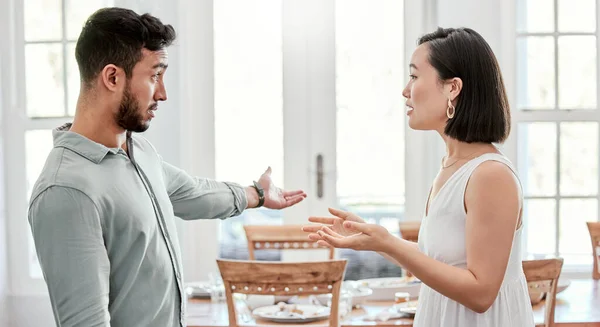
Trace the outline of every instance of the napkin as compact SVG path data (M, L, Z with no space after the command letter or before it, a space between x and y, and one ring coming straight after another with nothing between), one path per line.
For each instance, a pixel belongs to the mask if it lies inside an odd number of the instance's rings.
M257 308L267 306L274 305L275 303L275 296L273 295L261 295L249 294L246 299L245 301L250 310L253 310Z
M363 318L364 320L369 321L376 321L385 322L392 318L398 318L402 316L402 314L400 314L393 308L388 308L381 311L374 315L368 315Z

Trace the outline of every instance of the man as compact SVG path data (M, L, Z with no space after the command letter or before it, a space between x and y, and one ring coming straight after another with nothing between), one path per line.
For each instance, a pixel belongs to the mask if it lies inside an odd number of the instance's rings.
M175 215L185 220L224 218L238 215L247 208L263 206L274 209L283 209L299 202L307 196L301 191L283 191L273 185L269 169L250 187L191 177L183 171L163 161L149 142L133 133L143 132L148 128L160 101L168 99L163 79L168 66L167 47L176 39L173 27L148 14L141 16L132 11L119 8L105 8L94 13L85 24L76 45L76 55L81 77L81 90L73 123L54 130L54 147L34 188L29 209L29 219L38 255L48 288L57 326L111 326L115 327L154 326L185 326L181 259L174 219Z

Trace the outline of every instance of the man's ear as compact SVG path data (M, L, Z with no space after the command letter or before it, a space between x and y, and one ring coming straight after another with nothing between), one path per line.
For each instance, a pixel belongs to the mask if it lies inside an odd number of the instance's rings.
M109 90L115 92L120 88L120 84L123 84L125 81L125 75L124 70L120 68L113 64L110 64L105 66L101 72L101 76L102 84Z

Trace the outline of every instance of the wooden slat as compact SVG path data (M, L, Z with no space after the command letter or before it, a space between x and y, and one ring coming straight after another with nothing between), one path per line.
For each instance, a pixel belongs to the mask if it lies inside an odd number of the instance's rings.
M536 281L541 281L555 279L559 277L562 268L563 260L562 258L558 258L554 259L534 260L527 260L523 261L523 267L527 282Z
M324 294L332 293L333 286L334 282L330 283L251 283L238 283L230 282L230 287L233 293L250 294L286 295L301 295Z
M259 242L257 241L253 241L252 244L255 250L266 249L287 250L285 249L294 250L303 250L317 248L327 248L317 244L316 242L298 241L299 242L293 241L289 241L274 239L270 239L263 241Z
M223 260L217 260L218 265L224 280L238 283L242 282L249 283L259 280L268 283L282 283L292 281L297 284L304 283L330 283L343 278L346 264L346 260L338 260L315 262L301 262L297 263L275 262L247 261Z
M302 230L302 225L277 225L273 226L265 225L245 225L244 228L246 233L252 241L290 241L305 242L309 241L307 237L308 234Z
M255 260L255 255L254 251L259 250L302 250L325 249L329 250L329 259L333 259L335 255L335 249L319 245L314 241L308 239L308 234L302 230L302 225L245 225L244 228L248 244L248 248L250 260Z
M528 282L528 287L531 291L535 292L540 293L550 292L552 288L552 280L548 280L544 281Z
M600 222L587 222L587 225L589 232L592 245L593 263L593 269L592 278L598 280L596 279L600 279L600 248L599 250L600 244Z

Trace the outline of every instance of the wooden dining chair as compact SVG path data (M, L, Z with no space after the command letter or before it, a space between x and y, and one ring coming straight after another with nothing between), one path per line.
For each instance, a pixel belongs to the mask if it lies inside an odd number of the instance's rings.
M545 312L544 323L535 326L554 327L554 317L557 287L563 264L563 258L553 258L555 259L527 260L522 262L524 272L529 289L529 294L540 294L545 293Z
M244 228L248 244L249 260L256 260L255 251L262 250L307 250L316 249L320 250L327 249L329 252L329 260L334 259L335 253L335 249L319 245L314 241L308 239L308 233L304 232L301 225L245 225Z
M399 227L400 237L403 239L414 242L418 242L418 238L421 222L419 221L405 221L403 222L399 222ZM414 276L407 270L403 269L406 273L407 278Z
M399 225L400 237L406 240L414 242L418 242L418 237L421 224L421 222L419 221L408 221L404 222L400 222Z
M592 278L596 280L600 279L600 222L587 222L587 226L589 231L590 236L592 245L593 263L593 267Z
M220 271L225 289L230 327L238 326L237 314L233 297L233 293L271 295L293 295L332 294L329 322L329 327L339 327L339 307L340 291L346 268L347 260L335 260L316 262L281 262L259 261L243 261L216 259Z

